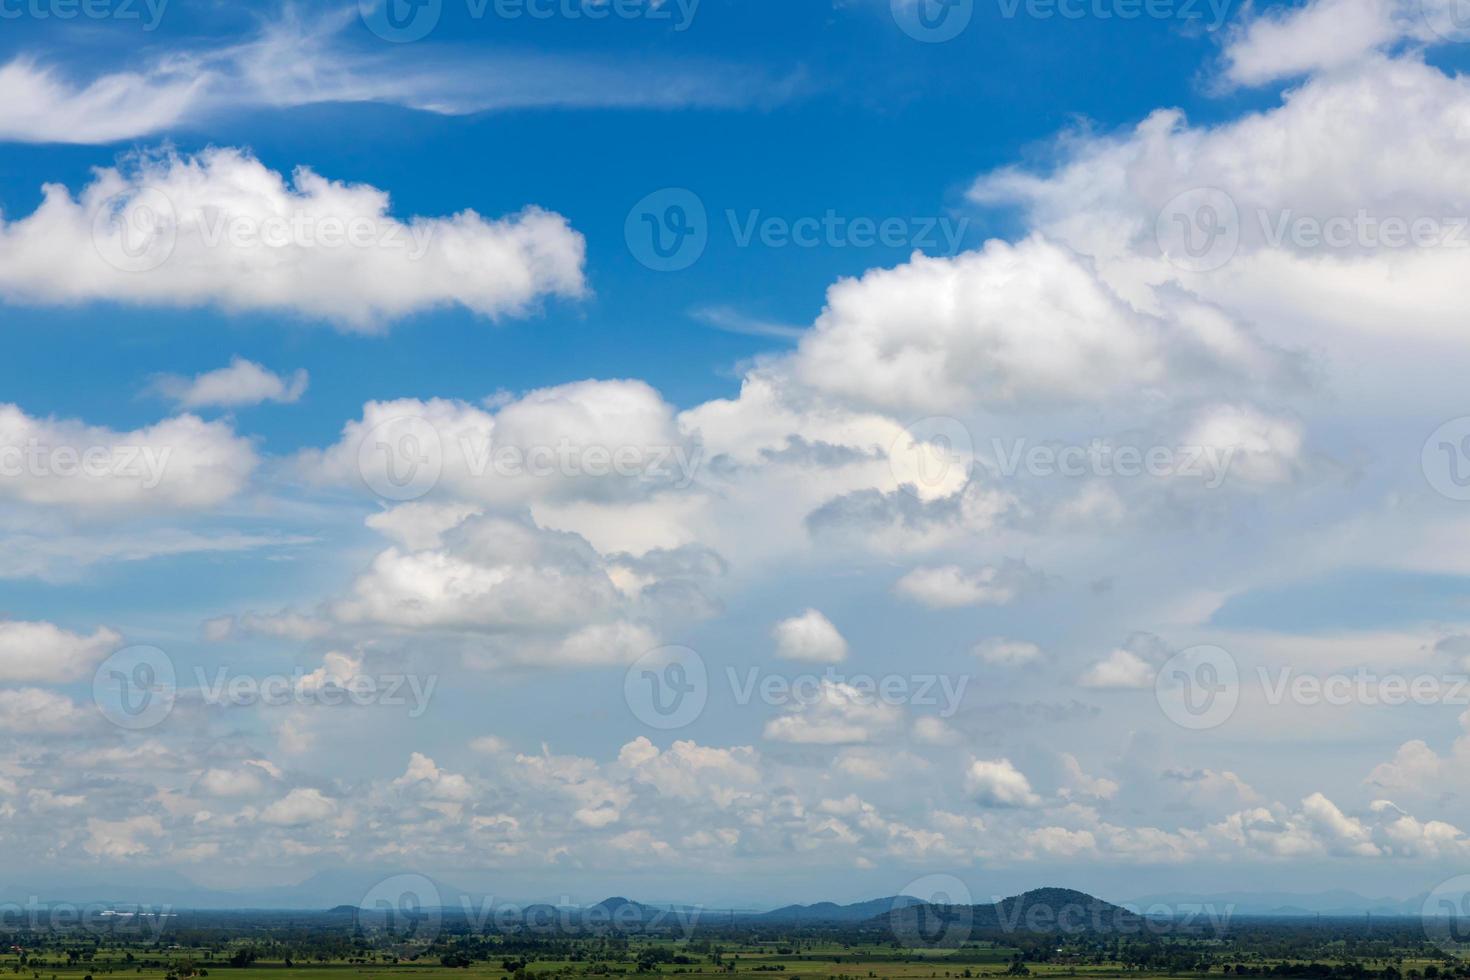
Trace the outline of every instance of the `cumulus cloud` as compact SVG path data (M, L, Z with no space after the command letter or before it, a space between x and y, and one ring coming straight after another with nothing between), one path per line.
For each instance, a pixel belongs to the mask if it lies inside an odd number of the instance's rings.
M530 391L519 398L500 399L491 407L442 399L367 403L361 417L345 424L340 441L322 451L305 453L300 460L301 471L319 482L361 487L365 478L372 484L387 466L405 467L396 449L407 437L418 448L422 464L436 479L424 491L443 499L505 506L542 501L622 501L642 499L662 489L689 487L705 459L696 440L682 431L672 407L647 383L630 380L590 380Z
M987 807L1035 807L1041 804L1041 797L1033 791L1029 780L1006 758L995 760L974 760L966 773L965 781L966 789L977 802Z
M337 814L337 804L318 789L307 787L297 787L267 806L260 813L259 818L262 822L283 826L297 826L329 820Z
M771 633L776 642L777 655L786 659L824 663L838 663L846 658L848 650L846 641L827 617L815 609L808 609L803 614L777 622Z
M982 605L1004 605L1010 603L1035 583L1037 576L1024 562L1009 561L1004 564L968 570L956 565L917 568L903 576L893 587L898 594L933 609L942 609Z
M1033 663L1043 658L1044 654L1039 646L1033 643L1002 638L990 638L976 645L972 650L972 654L985 663L997 666L1015 667Z
M210 148L193 157L171 152L131 155L121 167L98 169L77 197L58 184L45 185L41 203L32 214L0 224L0 295L20 304L65 305L94 301L185 307L218 306L233 311L266 310L295 313L357 331L378 330L389 320L440 307L459 306L489 318L522 314L542 297L582 295L585 240L561 216L533 207L501 219L487 219L469 210L446 217L393 218L387 193L371 186L333 181L301 166L288 179L240 149Z
M1014 245L998 241L954 258L930 258L916 253L906 265L841 282L829 291L826 308L791 360L796 377L812 388L885 409L907 412L957 412L972 407L1070 403L1104 397L1158 380L1165 368L1156 322L1133 311L1069 251L1037 238Z
M872 693L843 682L823 678L814 696L792 705L786 713L769 721L764 728L764 738L776 741L818 745L837 745L869 742L896 729L902 722L901 709L879 699Z
M1105 689L1144 689L1154 687L1155 668L1135 651L1119 647L1088 667L1077 681L1083 687Z
M80 679L87 675L107 656L122 646L122 636L115 631L101 626L89 635L72 632L47 622L0 621L0 682L62 683Z
M258 461L252 443L239 435L226 422L206 422L192 415L177 416L141 429L121 432L72 420L31 417L14 404L0 407L0 498L90 513L125 510L191 510L212 507L242 491Z
M87 710L62 694L34 687L0 689L0 731L19 735L74 734L96 727L99 717L95 712Z
M309 379L306 370L298 369L289 376L279 375L254 362L235 356L229 366L187 378L175 375L163 375L154 380L154 390L185 408L218 407L230 408L250 406L268 402L285 404L297 402L306 391Z
M1341 69L1361 60L1366 54L1385 47L1405 36L1433 37L1415 5L1387 0L1312 0L1304 5L1287 8L1270 8L1244 21L1232 34L1224 52L1226 80L1236 84L1253 86L1301 74ZM1438 3L1426 2L1421 9L1431 16L1438 15Z

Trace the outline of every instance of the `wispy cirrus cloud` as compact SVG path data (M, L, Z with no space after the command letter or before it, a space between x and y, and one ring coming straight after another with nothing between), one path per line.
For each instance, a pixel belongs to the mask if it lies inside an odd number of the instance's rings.
M155 51L127 65L98 71L90 61L67 64L26 52L0 66L0 85L10 96L0 108L0 140L35 143L100 144L159 135L233 111L333 103L382 103L446 115L529 108L621 108L738 107L780 102L798 93L805 83L801 74L775 75L758 68L705 59L640 58L637 62L590 53L571 55L433 44L394 46L356 44L352 41L358 14L355 6L308 17L290 6L262 26L255 35L242 43Z

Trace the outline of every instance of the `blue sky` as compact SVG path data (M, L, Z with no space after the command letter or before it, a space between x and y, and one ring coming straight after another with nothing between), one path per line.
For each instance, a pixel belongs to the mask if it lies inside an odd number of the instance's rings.
M180 876L202 886L290 884L314 872L421 873L514 897L634 892L653 898L760 904L892 894L937 872L958 876L977 895L1052 882L1112 896L1253 886L1421 894L1465 853L1466 647L1462 262L1466 261L1463 38L1435 1L1317 0L1295 7L1131 2L961 2L962 30L941 44L914 37L911 0L616 5L629 16L478 17L449 0L426 37L397 44L374 33L382 7L199 3L93 8L104 16L59 20L60 0L7 5L0 53L0 303L10 343L0 366L0 447L102 451L106 472L78 477L30 465L0 475L0 730L15 760L0 768L0 819L10 860L99 882ZM698 663L700 710L672 729L641 698ZM665 272L653 261L647 223L693 229L703 249ZM1221 679L1224 715L1203 714L1175 678ZM315 238L332 222L361 221L372 241L342 249ZM127 725L127 698L163 699L170 709L144 727ZM155 480L125 468L140 448L166 461ZM356 683L379 691L360 705L322 704ZM206 680L237 679L242 703L220 704ZM1342 698L1291 686L1298 677L1341 683ZM299 217L282 246L248 237ZM1390 704L1384 686L1417 679L1425 690ZM139 663L173 676L135 691ZM623 450L634 471L587 472ZM279 680L290 704L262 703L259 690ZM863 683L887 679L894 698L864 697ZM486 472L497 448L522 468Z

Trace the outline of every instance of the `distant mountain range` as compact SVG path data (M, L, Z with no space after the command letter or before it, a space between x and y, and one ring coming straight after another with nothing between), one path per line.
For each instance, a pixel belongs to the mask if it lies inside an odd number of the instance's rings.
M1183 915L1202 908L1215 916L1418 916L1424 896L1407 899L1369 898L1344 890L1309 893L1238 892L1149 894L1116 905L1083 892L1060 888L1039 888L994 903L965 906L929 905L914 896L900 895L847 904L825 902L787 905L770 911L700 907L691 903L651 904L617 896L587 907L531 903L516 912L521 921L606 922L735 922L814 925L853 925L871 922L877 928L929 931L965 919L975 931L1043 925L1062 912L1071 917L1067 928L1093 928L1097 923L1130 925L1139 918L1167 908ZM296 885L234 890L212 890L165 872L146 883L54 875L35 882L13 880L0 889L0 899L93 904L168 906L176 910L297 910L353 914L360 905L372 903L374 891L383 885L384 873L321 872ZM414 881L429 883L420 899L428 905L437 900L447 913L482 917L505 902L415 874Z

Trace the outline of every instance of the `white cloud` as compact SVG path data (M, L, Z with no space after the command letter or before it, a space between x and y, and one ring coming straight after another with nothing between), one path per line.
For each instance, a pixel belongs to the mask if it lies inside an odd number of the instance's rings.
M787 713L769 721L764 728L764 737L773 741L820 745L837 745L869 742L896 729L902 722L901 710L878 699L875 695L848 684L823 678L815 695L805 703L793 704Z
M1068 778L1068 788L1064 791L1066 795L1088 797L1109 801L1118 795L1120 787L1117 782L1106 778L1089 776L1082 768L1080 763L1075 756L1069 753L1063 753L1062 758L1063 766Z
M118 72L99 76L80 86L63 79L58 71L21 57L0 67L0 88L13 95L0 112L0 139L42 142L102 143L151 134L174 124L195 104L208 82L184 65L175 70L164 68L143 72Z
M822 663L838 663L846 658L848 651L847 643L829 619L816 609L809 609L800 615L783 620L775 625L772 631L776 644L777 655L786 659Z
M83 846L88 854L100 858L120 859L141 856L153 850L156 839L164 835L163 825L156 816L141 815L119 820L108 820L100 818L90 818L86 821L87 839Z
M903 576L893 587L898 594L933 609L942 609L981 605L1004 605L1016 599L1035 576L1020 562L1009 562L1002 566L985 566L968 571L956 565L917 568Z
M1217 457L1228 460L1227 478L1239 478L1260 484L1282 483L1289 480L1298 466L1304 439L1301 425L1293 420L1271 417L1250 406L1218 405L1201 414L1181 441L1183 445L1230 454Z
M77 680L86 676L107 656L122 646L122 635L105 627L98 628L89 636L68 631L47 622L0 621L0 681L58 683Z
M304 475L318 482L361 487L368 468L400 463L385 456L382 446L411 435L437 478L432 490L436 497L471 503L514 505L545 501L593 500L607 502L643 499L663 489L687 487L696 477L704 458L696 441L681 431L673 409L651 385L634 380L587 380L528 392L519 398L499 399L491 409L459 401L405 399L365 404L361 417L345 424L340 441L322 451L304 453L298 463ZM415 521L452 511L414 511Z
M93 71L86 57L64 70L22 56L0 67L0 87L15 96L0 107L0 138L21 142L108 143L145 137L227 112L256 108L359 102L394 104L443 115L534 107L629 107L734 106L783 100L798 90L798 80L769 75L742 65L642 58L635 62L587 55L520 54L500 49L490 56L421 45L379 45L366 51L348 43L359 17L356 4L336 7L317 17L303 17L290 7L275 11L261 32L243 41L220 46L176 47L123 68Z
M1092 664L1079 678L1078 683L1084 687L1104 689L1138 689L1151 688L1154 684L1155 668L1131 649L1117 648L1106 657Z
M206 422L192 415L177 416L138 430L122 432L70 420L34 418L15 405L0 405L0 496L31 504L50 505L81 511L206 509L240 493L258 462L252 444L223 422Z
M216 407L235 408L270 402L286 404L298 401L308 386L308 373L300 368L288 377L276 374L256 363L236 356L229 366L188 378L168 374L155 379L154 390L178 403L182 408Z
M1377 856L1380 852L1378 847L1372 843L1370 830L1360 821L1347 816L1333 803L1320 793L1313 793L1302 801L1302 814L1306 821L1327 844L1330 849L1363 856Z
M72 734L94 727L100 718L96 713L85 709L64 695L38 688L0 688L0 731L22 735Z
M1406 26L1416 28L1413 33L1426 33L1413 4L1401 4L1386 0L1312 0L1298 7L1269 9L1248 20L1234 32L1224 52L1226 79L1239 85L1259 85L1290 76L1344 68L1404 36Z
M0 225L0 294L17 303L70 305L89 301L292 312L360 331L379 329L387 320L454 304L487 317L522 314L542 297L582 295L585 240L560 216L532 207L505 218L489 221L471 210L440 218L416 217L405 222L391 216L388 194L374 187L331 181L302 166L288 180L242 150L212 147L193 157L171 153L133 155L124 168L99 169L76 199L61 185L46 185L40 206L29 215Z
M636 782L654 787L661 795L675 799L713 799L719 806L729 806L739 797L752 793L760 786L762 777L759 756L751 746L739 746L726 749L702 746L692 741L675 741L669 749L661 751L644 736L622 746L618 762L629 769Z
M977 802L987 807L1036 807L1042 803L1040 796L1033 791L1029 781L1007 758L995 760L973 760L966 774L965 781L966 789Z
M208 796L224 798L255 795L263 791L265 784L259 772L246 768L210 768L200 775L197 786L198 790Z
M989 638L976 645L972 650L972 654L984 663L999 666L1014 667L1034 663L1042 659L1044 655L1040 647L1034 643L1000 638Z
M814 389L879 408L905 412L958 412L977 405L991 407L1080 402L1108 396L1158 381L1166 368L1155 321L1132 310L1093 274L1075 254L1034 237L1015 245L998 241L951 259L914 255L907 264L838 283L829 290L826 309L791 361L796 377Z
M622 601L598 554L581 538L502 518L484 517L470 520L456 530L454 539L442 549L408 552L392 546L377 555L368 571L356 580L349 595L333 604L333 613L340 621L411 628L505 629L524 630L547 629L586 622L615 611Z
M300 787L292 790L283 797L273 802L261 811L259 819L265 823L283 826L297 826L329 820L337 814L337 804L316 788Z

